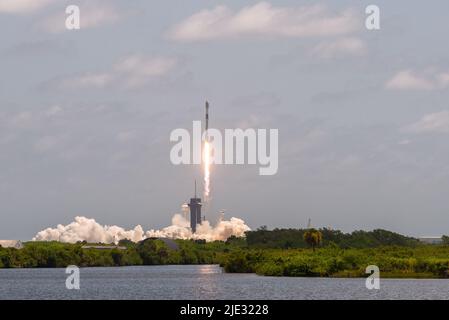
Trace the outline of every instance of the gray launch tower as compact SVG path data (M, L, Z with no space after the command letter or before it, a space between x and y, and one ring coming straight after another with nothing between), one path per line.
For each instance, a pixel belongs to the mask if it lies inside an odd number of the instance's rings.
M188 205L190 209L190 224L192 232L192 233L196 233L196 228L199 223L200 225L202 221L201 214L201 206L202 208L201 198L197 198L196 189L196 180L195 183L195 197L190 199L190 203Z

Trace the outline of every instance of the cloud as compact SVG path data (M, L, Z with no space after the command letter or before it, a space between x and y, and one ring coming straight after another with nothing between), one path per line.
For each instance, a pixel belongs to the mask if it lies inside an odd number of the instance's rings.
M236 12L225 6L218 6L210 10L203 10L189 17L169 30L168 35L172 40L188 42L247 37L269 38L284 37L306 37L342 35L354 32L358 27L358 20L353 10L345 10L339 13L332 13L326 6L318 5L298 7L275 7L266 2L261 2L254 5L245 7Z
M93 87L100 88L104 87L108 85L113 81L114 77L112 74L106 73L88 73L68 78L63 80L62 85L65 87L77 88L84 87Z
M15 14L25 14L34 12L41 9L56 1L54 0L0 0L0 13Z
M50 150L57 146L61 141L63 137L51 136L45 136L41 138L34 144L34 149L38 152L42 153Z
M421 133L430 133L434 132L439 133L449 133L449 111L444 110L440 112L428 114L424 116L418 121L407 126L400 130L404 132Z
M10 118L9 123L12 127L19 128L24 128L29 126L32 122L33 116L31 112L27 111L23 111L14 115Z
M118 133L116 138L118 142L122 143L126 143L130 141L135 139L137 135L135 130L129 130L131 131L126 131L120 132Z
M401 145L405 145L403 146L408 145L412 142L410 140L406 139L400 141L396 144Z
M173 67L176 63L176 59L172 58L160 57L147 57L138 54L134 54L126 57L122 59L114 65L114 69L119 72L135 74L134 75L138 76L158 76L163 75Z
M48 117L53 117L63 112L63 110L60 106L56 105L54 106L53 106L46 111L45 114Z
M28 40L17 44L4 50L0 51L0 54L6 57L14 58L18 57L35 58L40 55L43 56L58 55L62 55L66 57L74 52L73 47L69 47L66 43L52 39L47 39L43 40Z
M327 59L341 56L346 55L352 55L356 56L361 55L367 50L364 43L361 39L352 37L347 38L340 38L332 41L328 41L322 42L315 46L311 51L312 55Z
M117 62L113 67L115 73L124 76L125 84L130 87L135 87L144 84L148 77L160 77L165 75L173 69L177 63L177 59L172 57L150 56L146 56L139 54L135 54L126 57Z
M113 24L123 19L127 14L126 12L115 7L110 4L103 1L98 2L85 2L80 5L80 24L81 30L93 28L105 25ZM53 33L61 33L67 30L65 24L67 16L64 9L50 16L39 22L38 26L48 32Z
M412 70L404 70L399 72L390 79L385 85L387 89L396 90L422 90L427 91L431 90L444 89L449 87L449 72L436 72L433 70L429 70L420 74Z
M362 162L362 160L360 156L354 154L350 154L346 156L339 162L339 164L340 166L345 167L359 166Z
M130 87L137 87L145 84L149 78L160 77L164 76L174 69L177 64L177 59L172 57L152 56L147 56L139 54L132 54L121 59L110 68L110 71L102 72L89 72L82 74L67 77L59 81L62 88L103 88L113 84L121 84Z

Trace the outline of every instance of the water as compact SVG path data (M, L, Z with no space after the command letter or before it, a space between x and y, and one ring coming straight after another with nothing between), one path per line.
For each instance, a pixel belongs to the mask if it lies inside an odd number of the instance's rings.
M252 274L225 274L217 265L204 265L202 266L144 266L113 268L81 268L81 290L67 290L65 286L66 276L65 269L0 269L0 299L203 299L347 299L449 299L449 280L405 280L381 279L381 290L366 290L365 279L294 278L263 277Z

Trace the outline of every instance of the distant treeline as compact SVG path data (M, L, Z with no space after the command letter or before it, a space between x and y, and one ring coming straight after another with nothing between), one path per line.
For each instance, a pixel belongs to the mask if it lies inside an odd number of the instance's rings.
M322 235L322 246L335 245L341 248L373 248L381 246L395 246L414 247L420 243L417 239L405 236L390 231L379 229L371 231L355 231L351 233L344 233L341 231L324 228L318 230ZM307 229L281 229L267 230L265 226L253 231L246 232L246 243L249 247L268 248L305 248L309 245L304 241L304 235Z
M87 249L81 248L88 243L82 242L72 244L56 242L26 242L23 249L7 248L0 248L0 268L44 268L65 267L69 265L75 265L81 267L102 267L144 265L185 264L208 264L215 263L213 256L213 251L209 254L195 250L195 243L192 241L179 241L179 249L175 250L169 249L163 241L155 239L150 239L137 243L126 240L119 241L119 245L127 247L126 251L117 248L111 249Z
M348 234L333 230L325 229L315 230L277 229L270 231L263 227L257 230L248 232L245 238L231 238L224 242L220 241L211 242L187 240L178 240L169 242L157 239L149 239L136 243L126 240L119 241L119 246L125 246L127 250L83 248L87 243L68 244L56 242L26 242L23 249L7 248L0 248L0 268L21 268L62 267L73 265L84 267L182 264L220 264L226 272L241 273L256 273L260 275L283 276L364 277L367 265L376 265L380 268L382 277L406 277L444 278L449 276L449 238L445 236L443 245L428 245L420 243L415 239L384 230L358 231ZM304 235L308 232L320 233L319 237L309 237ZM319 239L315 246L311 246L310 239Z

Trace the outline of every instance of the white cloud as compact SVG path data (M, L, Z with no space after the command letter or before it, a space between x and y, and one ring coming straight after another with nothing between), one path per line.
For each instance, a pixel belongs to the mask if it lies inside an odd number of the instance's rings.
M418 121L407 126L400 130L404 132L423 133L433 133L431 132L448 133L449 131L449 111L444 110L440 112L428 114L424 116Z
M125 17L125 13L117 8L103 1L101 2L86 2L80 5L80 24L81 30L93 28L101 26L116 23ZM65 21L67 17L65 10L61 10L57 13L49 16L39 23L39 26L48 32L55 33L60 33L66 31Z
M400 141L396 144L401 145L408 145L412 142L408 139L405 139Z
M436 76L436 79L440 86L445 88L448 87L449 87L449 72L444 72L446 73L441 73Z
M79 75L67 78L62 81L62 86L72 88L91 87L102 88L110 84L114 80L114 76L109 73L88 73Z
M387 89L398 90L431 90L444 89L449 87L449 73L445 72L437 72L434 70L428 70L424 72L420 73L410 70L402 70L392 77L391 79L387 81L386 86Z
M41 138L34 144L34 149L39 152L44 152L50 150L56 146L58 145L62 138L61 137L51 136L45 136Z
M175 66L176 62L176 58L160 57L150 57L139 54L135 54L126 57L122 59L114 65L114 69L119 72L131 74L138 76L160 76L165 74L169 71Z
M347 167L357 166L361 164L362 162L362 160L359 155L351 154L346 156L338 163L342 166Z
M115 73L120 75L126 86L131 87L137 87L144 84L149 77L159 77L163 76L172 70L177 65L177 59L172 57L150 56L146 56L139 54L135 54L126 57L116 63L113 67Z
M31 112L27 111L23 111L14 115L10 118L9 123L12 127L17 127L21 128L28 127L32 122L33 117Z
M0 13L17 14L22 14L31 13L43 8L55 1L56 0L0 0Z
M360 55L364 53L366 49L364 42L360 38L348 37L346 38L341 38L334 40L322 42L316 46L311 50L311 54L323 58L331 58L340 56L345 55Z
M117 141L121 143L125 143L130 141L136 138L137 134L136 135L136 131L132 130L128 131L119 132L117 135Z
M256 37L264 38L269 37L307 37L337 35L344 35L355 31L359 26L356 14L351 10L346 10L339 13L333 13L326 6L318 5L298 7L275 7L266 2L261 2L254 5L245 7L236 12L225 6L218 6L211 10L203 10L189 17L172 28L168 33L171 39L179 41L202 41L227 38Z
M103 88L113 84L123 84L129 87L135 87L146 83L149 78L160 77L165 75L174 69L177 64L177 59L172 57L152 56L147 56L139 54L132 54L121 59L111 67L111 70L106 72L91 72L66 78L61 81L61 86L64 88L81 88L86 87Z
M53 106L46 111L45 114L47 117L51 117L56 116L56 115L61 113L63 110L60 106L56 105L54 106Z
M309 131L300 139L299 143L295 142L296 143L297 143L296 151L300 153L315 147L323 143L328 137L328 133L322 129L316 128Z

